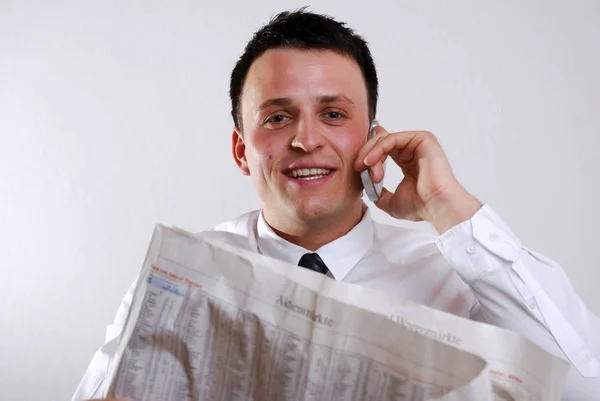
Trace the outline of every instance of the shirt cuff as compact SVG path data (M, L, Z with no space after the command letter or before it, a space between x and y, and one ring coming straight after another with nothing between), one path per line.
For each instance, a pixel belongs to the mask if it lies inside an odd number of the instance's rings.
M522 243L493 210L489 205L484 204L471 218L455 226L440 236L436 242L443 255L467 283L473 282L494 270L496 264L483 263L484 252L487 251L508 262L516 262L519 258L522 247Z
M533 316L549 331L572 364L585 377L598 377L600 370L600 364L582 337L561 311L551 297L535 278L530 269L537 266L524 264L522 243L494 211L485 203L471 219L463 222L452 228L438 238L436 242L443 256L467 284L472 286L486 282L484 276L507 267L511 285L518 292L514 294L516 300L523 304L524 309L529 309ZM510 284L494 278L490 284L497 287ZM511 289L507 287L505 292L509 294Z

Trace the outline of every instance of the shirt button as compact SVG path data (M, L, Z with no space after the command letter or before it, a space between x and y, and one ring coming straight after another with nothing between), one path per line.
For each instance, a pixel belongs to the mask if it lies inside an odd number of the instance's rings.
M499 239L499 235L497 233L493 233L489 235L489 237L490 241L495 242L497 242Z
M537 306L537 304L534 298L531 298L527 303L528 307L532 310L535 310Z
M466 252L469 254L474 254L476 252L476 248L475 245L471 244L466 247Z

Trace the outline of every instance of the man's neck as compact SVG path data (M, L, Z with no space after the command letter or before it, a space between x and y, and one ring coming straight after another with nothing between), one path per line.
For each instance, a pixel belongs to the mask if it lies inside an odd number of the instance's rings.
M314 251L327 244L345 235L360 222L367 208L367 206L361 201L343 216L337 218L325 219L321 219L315 223L307 222L295 219L278 219L263 210L263 215L267 223L275 233L284 239L308 250Z

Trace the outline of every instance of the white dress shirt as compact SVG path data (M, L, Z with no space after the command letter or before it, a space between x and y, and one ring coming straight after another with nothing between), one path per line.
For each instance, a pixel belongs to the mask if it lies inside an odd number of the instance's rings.
M373 221L368 209L359 223L349 233L316 250L336 280L362 285L457 315L489 323L519 332L550 352L571 363L563 400L575 401L600 400L600 319L590 311L576 293L561 267L551 260L526 248L488 205L484 205L471 219L456 226L439 237L426 232L387 225ZM309 251L280 238L266 223L260 211L252 211L198 235L222 241L290 263L297 264L301 256ZM107 327L106 342L96 353L73 397L74 401L98 397L103 386L110 359L115 351L117 338L125 322L135 287L134 282L120 306L113 324Z

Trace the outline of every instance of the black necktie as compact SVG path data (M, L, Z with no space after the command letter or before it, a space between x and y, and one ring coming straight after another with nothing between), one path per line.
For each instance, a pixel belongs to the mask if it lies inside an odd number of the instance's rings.
M329 271L323 260L319 257L317 253L307 253L303 255L298 263L298 265L320 273L325 274Z

